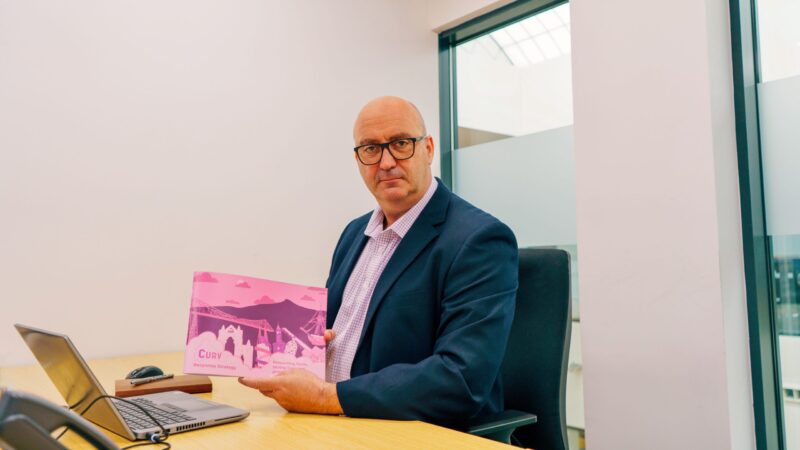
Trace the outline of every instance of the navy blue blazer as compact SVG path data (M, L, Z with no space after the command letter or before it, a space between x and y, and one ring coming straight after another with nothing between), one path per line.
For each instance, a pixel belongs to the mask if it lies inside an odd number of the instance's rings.
M513 317L518 279L518 252L515 237L506 225L452 193L440 181L436 191L398 247L383 271L372 296L351 370L351 379L337 383L337 394L345 415L356 417L421 420L456 427L472 418L503 411L503 403L500 370ZM335 249L328 281L328 305L327 326L331 329L341 304L344 288L368 238L364 233L371 213L353 220L344 230Z

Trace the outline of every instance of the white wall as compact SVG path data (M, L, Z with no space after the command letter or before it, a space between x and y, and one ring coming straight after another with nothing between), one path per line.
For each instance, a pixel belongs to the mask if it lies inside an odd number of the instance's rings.
M758 84L758 88L760 136L767 232L771 236L790 235L800 235L800 209L796 207L800 202L800 180L797 176L797 171L800 166L800 152L797 147L800 140L800 130L797 125L800 121L800 105L797 100L800 96L800 75ZM776 244L775 251L781 251Z
M800 18L800 3L795 0L759 0L756 5L757 9L758 46L760 74L760 82L768 82L800 74L800 27L796 26Z
M590 449L754 449L749 365L732 99L730 32L726 0L659 2L573 0L572 25L577 209L586 431Z
M11 324L17 322L67 332L88 357L182 349L184 343L193 270L223 271L317 285L325 283L331 252L346 221L373 207L373 201L360 181L352 155L351 124L360 106L371 97L384 94L407 96L418 104L432 133L438 137L437 49L435 33L431 32L426 1L227 1L4 1L0 1L0 234L0 366L33 361Z
M431 29L440 32L454 27L474 18L482 15L493 10L511 3L514 0L428 0L428 9L429 25Z
M458 126L513 136L520 136L568 126L573 123L571 72L570 55L565 55L523 67L512 65L502 53L494 57L485 46L494 45L488 35L459 47L457 56Z

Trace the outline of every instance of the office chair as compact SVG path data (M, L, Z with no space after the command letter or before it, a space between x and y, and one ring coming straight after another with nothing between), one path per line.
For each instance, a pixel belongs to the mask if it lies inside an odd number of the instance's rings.
M64 426L76 433L97 449L106 450L119 450L116 445L93 425L75 413L33 395L17 391L5 390L0 390L0 447L15 450L35 449L40 450L63 450L67 448L50 434L55 430Z
M566 381L571 328L570 285L570 265L569 254L563 250L548 248L524 248L519 250L519 281L514 320L501 370L506 410L496 416L483 418L470 424L468 431L473 434L538 450L567 450L565 403Z

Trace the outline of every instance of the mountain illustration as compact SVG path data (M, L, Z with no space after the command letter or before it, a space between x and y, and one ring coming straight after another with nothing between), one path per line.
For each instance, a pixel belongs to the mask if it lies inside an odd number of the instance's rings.
M279 303L250 305L246 307L224 306L217 306L216 309L243 319L258 320L266 319L271 327L268 337L270 342L275 342L275 330L277 326L287 329L306 345L314 345L308 340L306 332L301 328L313 319L317 311L299 306L291 301L285 300ZM232 324L224 318L198 317L200 330L216 330L225 325ZM257 342L258 332L256 328L234 324L242 327L244 343L249 340L253 345ZM284 333L284 340L288 338Z

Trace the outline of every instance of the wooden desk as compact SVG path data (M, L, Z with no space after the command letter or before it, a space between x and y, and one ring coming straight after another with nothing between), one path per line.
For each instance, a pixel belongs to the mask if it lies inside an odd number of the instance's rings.
M241 449L261 448L326 449L344 448L349 449L386 449L409 448L444 449L464 448L477 449L498 449L511 447L493 441L421 422L380 420L288 413L272 400L253 390L240 385L235 378L212 377L213 392L199 396L252 411L244 421L173 435L168 440L175 449L218 449L222 448ZM146 365L156 365L168 372L182 374L182 353L159 354L123 357L89 361L90 366L109 394L113 394L114 379L122 378L130 369ZM0 368L0 386L30 392L59 404L64 404L63 399L40 366ZM71 448L87 448L85 443L73 433L67 432L62 441ZM130 441L109 432L109 436L121 446L130 445Z

